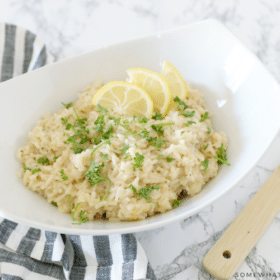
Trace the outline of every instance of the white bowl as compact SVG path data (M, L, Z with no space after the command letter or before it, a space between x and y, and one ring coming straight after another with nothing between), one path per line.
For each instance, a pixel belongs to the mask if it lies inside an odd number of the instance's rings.
M111 46L50 65L0 84L0 122L1 126L0 143L0 216L41 229L72 234L91 234L95 235L134 232L152 229L193 215L220 198L250 171L262 156L279 130L280 124L280 86L257 58L227 29L217 20L207 20L164 32L160 34ZM59 212L43 198L27 189L16 176L16 171L21 167L15 156L17 149L27 141L27 135L41 115L47 112L53 113L61 109L61 101L68 102L76 99L76 94L97 78L101 78L106 82L113 80L123 80L127 78L126 69L133 67L141 67L160 72L162 60L167 60L177 68L185 79L205 94L205 99L214 116L214 125L217 131L223 131L228 135L229 141L228 156L231 166L222 167L217 177L207 184L203 191L194 197L185 201L178 209L137 222L110 223L102 221L90 222L80 225L72 225L71 216Z

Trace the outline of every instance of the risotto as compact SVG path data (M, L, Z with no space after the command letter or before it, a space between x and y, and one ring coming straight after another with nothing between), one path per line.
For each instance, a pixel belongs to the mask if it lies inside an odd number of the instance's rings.
M177 100L178 107L170 111L163 120L158 113L152 119L133 117L121 116L112 110L108 110L92 105L92 99L97 89L101 87L101 82L97 81L78 95L78 100L71 104L65 104L64 108L54 114L47 113L39 120L34 128L29 133L29 141L22 147L18 149L17 158L23 165L18 174L22 179L25 186L45 197L47 201L57 207L60 212L69 213L80 223L89 220L104 218L114 221L124 221L141 220L153 215L165 212L179 205L184 196L192 196L200 192L207 182L212 178L216 176L221 163L227 163L225 153L227 146L227 136L222 132L217 133L213 129L210 112L206 107L202 94L188 85L188 97L184 100Z

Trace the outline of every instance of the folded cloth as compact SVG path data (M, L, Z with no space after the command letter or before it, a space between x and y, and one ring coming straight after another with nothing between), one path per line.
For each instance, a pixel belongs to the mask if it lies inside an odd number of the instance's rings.
M156 278L143 249L133 234L111 235L107 236L69 235L46 231L19 224L0 217L0 280L7 280L39 280L63 279L80 280L90 279L109 280L156 279ZM23 73L31 71L53 61L52 56L48 53L45 45L41 39L25 29L9 24L0 23L0 82L5 81Z

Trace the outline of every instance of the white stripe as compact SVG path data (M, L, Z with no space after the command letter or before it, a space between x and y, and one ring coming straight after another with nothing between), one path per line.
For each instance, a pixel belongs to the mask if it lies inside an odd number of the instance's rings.
M9 248L15 251L16 251L22 239L26 234L28 232L29 228L28 226L18 224L16 228L12 232L9 237L5 245Z
M41 260L42 255L43 255L45 243L46 242L45 233L44 231L41 231L41 235L39 240L36 242L31 254L30 253L30 257L38 260Z
M32 71L32 70L40 54L40 53L44 46L44 42L37 36L36 37L33 44L33 49L32 58L29 65L28 70L29 71L27 72Z
M96 279L97 271L97 266L87 266L86 269L85 273L85 277L84 280L89 280Z
M21 74L22 74L24 57L24 53L25 35L26 31L23 29L19 27L18 26L16 30L15 47L14 64L13 73L13 77L17 76Z
M132 279L136 279L145 278L146 276L147 270L148 260L144 251L140 243L137 240L137 256L134 265L134 278Z
M29 270L22 266L10 263L1 262L0 267L1 275L6 274L15 276L20 277L23 279L34 280L39 280L37 279L44 280L52 280L57 279L52 277L43 275Z
M5 25L4 23L0 23L0 38L3 38L3 40L0 40L0 78L1 76L2 65L3 55L4 50L5 38Z
M121 236L120 234L118 235L109 235L110 248L112 256L113 262L113 264L111 268L111 280L118 280L120 279L120 275L122 275L123 253L122 255L122 243Z
M83 235L81 236L80 236L82 248L87 264L87 266L98 266L98 264L95 252L94 246L93 237L89 235Z
M54 241L52 257L52 261L61 261L65 246L61 236L60 234L57 234L56 240Z

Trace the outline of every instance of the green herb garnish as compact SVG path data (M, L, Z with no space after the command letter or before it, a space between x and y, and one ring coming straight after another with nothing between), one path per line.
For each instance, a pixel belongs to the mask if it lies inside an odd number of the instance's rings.
M62 102L61 102L63 106L67 109L74 103L72 102L71 102L67 104L66 104Z
M209 134L211 133L211 129L207 126L208 135Z
M152 115L152 119L158 120L162 120L163 118L162 114L158 112L155 112L153 116Z
M75 214L77 209L80 204L85 203L83 202L79 202L74 206L76 207L72 208L72 204L70 200L70 195L68 195L68 201L71 213L72 219L74 222L75 220ZM84 222L88 221L88 218L84 218L84 213L85 215L86 211L80 211L79 216L79 222L77 223L71 223L77 225L81 225L81 223L86 223Z
M57 203L53 201L50 203L56 207L58 207Z
M105 116L104 115L100 115L100 117L99 115L94 123L96 127L95 128L96 131L99 132L103 132L105 124L105 119L104 121Z
M31 171L31 169L24 164L23 167L24 171L28 171L27 170Z
M55 163L56 161L58 158L59 157L54 157L53 160Z
M122 149L120 150L120 154L125 154L128 149L129 149L129 145L124 143L124 145Z
M60 172L61 176L63 180L64 181L68 179L69 178L65 175L64 170L63 168Z
M177 108L178 110L182 112L183 111L188 108L188 104L187 106L177 95L173 100L173 101L178 103Z
M143 116L144 117L138 117L138 122L141 123L147 123L149 119L147 117Z
M67 124L68 120L67 118L61 118L61 120L63 125Z
M174 208L178 207L182 202L176 199L174 199L172 206Z
M150 137L148 138L147 139L147 140L150 144L151 142L151 145L157 148L162 148L162 147L166 142L166 141L160 138L156 137Z
M182 113L180 114L188 118L190 118L194 116L195 115L195 111L194 110L192 111L185 111Z
M216 151L217 156L213 157L216 159L217 159L217 161L219 165L224 164L228 165L229 167L230 165L230 164L227 160L226 149L224 149L223 144L222 142L221 147L218 148L218 151Z
M101 152L100 154L105 160L109 161L109 159L108 154L105 154Z
M187 123L184 123L187 127L196 122L192 121L187 121Z
M39 168L35 168L32 170L32 174L34 174L42 170Z
M103 114L107 114L108 112L108 110L104 108L99 104L97 106L98 109L96 110L103 113Z
M208 147L209 145L209 144L207 145L202 149L206 150Z
M204 171L205 174L208 167L209 161L208 159L207 159L205 159L202 163L204 167L203 171Z
M145 199L150 203L152 203L157 204L149 200L149 197L152 191L155 190L159 190L159 186L157 185L149 186L141 188L138 192L137 189L131 184L127 187L125 187L125 189L129 188L132 189L133 193L137 195L139 197L141 197Z
M160 155L160 157L159 155L157 159L162 159L163 158L167 160L167 162L171 162L175 160L175 159L168 156L166 158L164 155Z
M163 126L170 126L176 124L173 122L167 122L169 123L165 123L155 124L151 125L151 128L157 132L159 134L163 135L164 131Z
M205 114L201 114L201 117L200 122L202 122L206 120L207 118L208 120L208 112L205 112Z
M134 163L130 163L134 166L134 169L139 168L141 167L144 161L144 158L146 158L142 155L138 153L136 153L134 159L133 157Z
M127 159L132 156L128 153L125 153L124 158L125 159Z
M50 162L48 158L47 158L42 157L38 159L37 162L42 164L42 165L46 164L50 165Z

